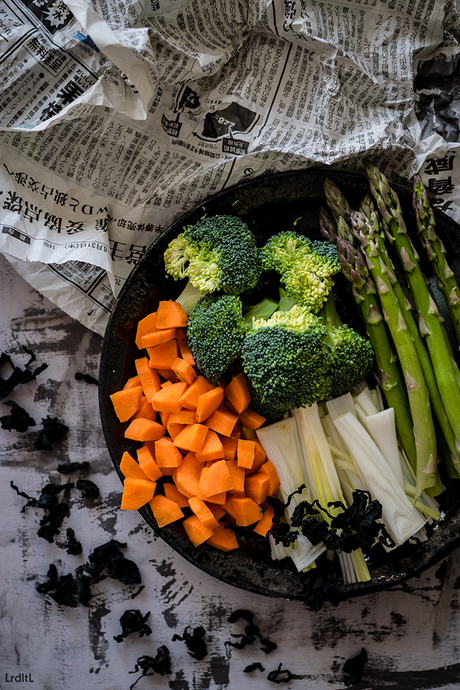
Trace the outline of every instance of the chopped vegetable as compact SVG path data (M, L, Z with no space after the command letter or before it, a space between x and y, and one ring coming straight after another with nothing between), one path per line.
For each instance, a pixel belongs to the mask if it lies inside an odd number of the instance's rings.
M120 618L120 624L122 628L122 633L114 637L114 640L120 643L130 634L138 632L140 637L148 636L153 632L146 622L150 616L150 612L149 612L143 616L140 610L136 609L135 610L131 609L124 612Z

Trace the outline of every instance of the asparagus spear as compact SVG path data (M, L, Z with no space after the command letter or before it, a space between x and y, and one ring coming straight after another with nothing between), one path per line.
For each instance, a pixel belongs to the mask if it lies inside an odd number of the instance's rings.
M424 276L420 268L417 253L408 235L397 194L391 189L387 179L372 162L365 160L364 165L370 184L370 189L375 199L387 230L394 240L395 248L403 266L416 306L419 318L419 329L426 342L432 363L445 411L454 433L457 451L460 452L460 388L455 377L454 364L447 346L437 306L426 284Z
M443 295L454 325L457 339L460 343L460 291L453 272L446 260L446 250L436 231L436 222L433 210L430 204L427 193L420 176L416 175L413 181L413 205L416 215L417 227L423 244L436 276L439 288Z
M368 260L368 266L376 284L385 320L391 333L404 374L413 424L413 430L416 441L416 499L424 490L436 485L438 481L436 438L428 391L415 347L394 292L388 270L380 254L378 242L373 229L366 217L361 212L352 212L351 219L353 229Z
M406 454L411 464L415 469L416 463L416 452L410 408L405 384L395 351L381 313L377 295L377 291L365 265L361 252L344 239L339 238L335 232L335 224L326 211L322 209L320 213L320 231L325 239L336 244L338 255L342 265L342 273L352 286L352 294L366 326L367 333L375 354L379 381L388 405L395 409L397 429L400 440Z

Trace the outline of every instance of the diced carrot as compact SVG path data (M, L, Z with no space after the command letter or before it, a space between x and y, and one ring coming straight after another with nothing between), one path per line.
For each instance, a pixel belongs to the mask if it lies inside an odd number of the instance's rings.
M209 429L207 433L206 438L201 450L197 454L197 459L201 462L207 462L213 460L224 459L224 450L223 445L217 434L213 430Z
M225 397L232 405L238 414L241 414L249 405L251 397L247 380L243 373L240 373L233 377L229 384L225 388Z
M153 481L157 481L162 475L162 472L157 463L149 447L145 444L137 450L137 456L139 464L144 473Z
M275 467L271 461L267 460L260 468L260 472L261 472L267 475L270 483L269 488L269 494L267 495L273 496L279 491L280 485L280 481Z
M123 389L112 394L110 398L114 408L115 413L120 422L128 421L140 407L142 396L142 387L139 386L134 388Z
M250 498L246 497L232 497L232 507L235 516L236 524L240 526L248 526L253 524L261 519L262 513L260 506Z
M238 421L235 425L235 426L232 433L232 437L238 439L242 437L242 428L240 423Z
M185 409L196 410L199 397L204 393L214 388L215 386L202 376L198 375L194 382L189 386L179 401Z
M236 438L219 435L219 438L222 443L224 450L224 455L225 459L230 460L234 460L236 457L237 448L237 444L238 440Z
M172 364L178 355L178 348L177 341L175 338L164 343L148 348L147 350L149 357L149 363L150 367L161 370L172 370Z
M130 422L130 423L124 434L125 438L132 440L144 442L145 441L153 441L157 440L163 436L165 432L164 426L155 421L142 418L138 418Z
M264 502L269 494L270 488L270 481L268 475L262 472L258 472L247 477L246 476L245 489L246 495L260 505Z
M128 379L125 384L123 388L128 389L137 387L141 385L140 377L136 375Z
M167 431L169 435L172 439L175 439L178 434L185 428L186 424L172 423L171 423L168 418L168 422L166 426Z
M132 419L135 419L139 417L156 421L156 416L157 414L148 400L144 394L141 400L141 404L137 412L133 415Z
M226 502L227 498L227 492L220 492L222 493L215 494L211 496L206 497L204 500L207 502L211 502L217 505L219 505L224 506ZM201 496L198 497L202 498Z
M201 451L205 441L208 432L208 428L202 424L194 423L185 426L174 439L174 444L182 450L196 453Z
M160 388L165 388L172 385L172 380L166 380L160 384Z
M233 497L231 494L227 494L227 497L223 507L226 512L231 518L235 519L235 512L233 508Z
M164 492L166 497L174 501L182 508L189 508L188 498L178 491L178 490L174 483L165 482L163 485Z
M219 524L212 512L203 500L197 497L191 497L188 502L190 507L192 511L200 520L207 528L213 530L219 526Z
M224 507L220 505L210 502L206 499L206 504L213 514L217 521L220 521L226 514Z
M192 366L196 364L192 353L188 345L184 328L176 328L176 336L181 357L186 361Z
M224 436L231 436L238 418L237 416L229 412L224 406L220 406L204 423L211 429Z
M176 357L176 358L172 364L172 369L180 381L184 381L188 384L191 384L197 377L195 369L185 360L180 357Z
M160 390L161 384L159 376L156 370L152 369L149 365L149 359L146 357L135 359L135 365L143 390L144 394L150 402L153 395Z
M184 425L191 424L196 422L195 410L182 409L178 412L174 412L170 413L168 421L171 423Z
M194 546L196 547L205 542L213 535L213 531L203 525L203 524L196 515L192 515L185 519L182 523L187 535Z
M274 509L272 506L268 506L264 512L262 517L254 528L254 532L266 538L268 532L273 526Z
M124 481L124 485L121 503L121 510L137 510L143 506L151 500L154 494L156 486L156 483L149 480L131 477L126 477Z
M246 439L249 440L253 440L257 439L257 435L256 430L241 425L241 437Z
M176 502L160 494L157 494L148 502L159 528L176 521L180 519L184 516L184 513Z
M196 418L198 422L203 422L211 416L220 406L223 400L224 394L224 389L220 386L218 386L202 394L198 399L196 411Z
M161 412L179 412L181 408L179 400L182 395L185 391L187 387L187 382L179 382L177 383L172 383L168 386L163 388L152 396L151 401L154 410Z
M237 458L238 466L242 468L251 469L253 465L255 457L255 442L252 440L243 439L239 438L237 444Z
M253 464L250 469L244 469L247 476L259 471L259 470L266 460L266 454L262 446L257 439L255 442L255 455Z
M149 478L146 474L142 469L137 461L132 457L128 451L125 451L122 456L120 463L120 470L126 479L126 477L148 480Z
M250 408L246 408L239 416L239 420L243 426L247 427L254 430L260 427L266 420L266 418Z
M238 467L236 460L226 460L227 466L229 470L234 486L234 488L228 491L233 494L237 493L241 493L245 491L245 482L246 476L243 468Z
M165 369L157 368L156 370L161 379L174 383L178 381L178 380L175 374L172 370L173 369Z
M170 328L168 329L158 330L150 332L142 336L142 344L143 348L153 347L161 344L171 340L176 337L176 328Z
M164 300L159 302L157 313L156 328L161 329L166 329L179 327L182 328L186 326L187 320L187 315L180 303L170 300L166 301Z
M206 540L206 543L222 551L227 552L238 548L239 546L236 535L233 530L222 525L219 525L214 531L211 537Z
M142 348L142 336L148 332L156 329L156 322L157 316L156 312L152 312L138 322L137 330L136 334L135 343L140 351Z
M173 471L172 477L179 492L189 498L198 494L200 477L203 465L196 459L194 452L189 452L184 456L182 464Z
M217 494L225 492L235 488L226 460L218 460L209 467L203 468L201 475L198 495L202 498L208 498Z
M172 440L164 436L155 442L155 459L159 468L176 468L183 463L183 457L180 451L174 444Z

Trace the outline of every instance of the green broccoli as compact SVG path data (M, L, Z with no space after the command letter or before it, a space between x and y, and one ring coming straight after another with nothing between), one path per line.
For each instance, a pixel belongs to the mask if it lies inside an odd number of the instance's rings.
M330 350L331 356L331 365L328 375L331 381L331 395L337 397L349 391L354 386L366 379L372 371L375 361L374 352L369 340L363 337L341 321L335 306L331 292L319 315L325 323L327 332L326 343Z
M246 223L238 217L229 215L217 215L200 219L195 225L187 227L168 246L164 254L165 269L176 281L188 277L193 286L204 294L221 291L227 294L237 295L253 290L259 279L262 270L259 261L259 252L254 236Z
M186 331L187 341L195 360L198 370L212 383L217 384L222 374L226 371L233 361L239 357L245 333L249 326L242 316L242 304L240 296L213 293L202 297L197 303L188 316Z
M298 304L306 307L314 313L318 312L321 308L334 283L333 276L341 272L341 267L335 246L328 242L314 241L293 231L283 231L271 237L260 251L260 256L262 267L265 271L276 271L279 275L287 295L295 300Z
M247 331L241 351L244 372L248 379L252 395L252 405L262 413L272 419L281 417L289 409L304 406L325 398L330 394L330 380L327 375L330 365L330 355L325 343L326 329L321 319L303 306L295 305L287 312L276 312L267 320L262 319L254 321L252 328Z

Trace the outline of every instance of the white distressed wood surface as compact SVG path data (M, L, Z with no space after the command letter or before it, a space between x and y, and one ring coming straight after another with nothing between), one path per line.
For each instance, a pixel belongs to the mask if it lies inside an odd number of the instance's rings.
M342 670L345 661L365 648L369 657L359 689L450 690L460 687L460 600L460 554L459 550L421 576L391 590L342 603L337 609L328 604L322 612L314 613L299 603L267 598L226 585L195 568L154 535L138 514L119 511L121 485L111 463L99 422L97 387L73 379L77 370L97 376L101 339L64 314L25 283L0 255L0 350L10 353L16 363L23 366L29 357L22 350L23 344L36 352L38 365L45 360L50 366L36 380L13 391L10 398L26 408L38 423L24 434L0 430L0 498L1 502L0 553L0 689L31 687L35 690L127 690L139 674L132 674L137 658L145 654L154 656L158 646L165 644L171 652L173 670L169 676L155 675L139 679L135 689L210 690L259 690L276 686L266 676L280 664L296 677L280 687L296 690L337 690L345 687ZM106 577L93 586L90 606L64 607L36 591L36 584L45 580L50 563L56 564L59 574L73 573L94 548L112 538L128 543L124 555L138 563L143 585L129 587ZM92 464L90 477L101 489L101 500L84 500L78 491L69 492L70 513L53 545L36 536L41 510L30 508L21 513L25 501L10 488L11 480L24 492L36 497L47 482L63 483L67 478L56 471L58 462L86 460ZM252 610L261 633L277 643L278 649L266 656L256 644L226 656L225 641L243 630L243 624L229 625L227 617L238 607ZM49 453L35 450L33 443L46 414L57 417L71 428L66 438ZM135 634L118 644L113 638L121 632L119 617L130 607L150 614L151 636L141 638ZM185 627L203 625L207 630L208 656L202 661L191 660L182 641L171 641L174 633L182 634ZM66 527L72 527L83 546L82 556L69 556L63 547ZM260 661L266 672L243 673L246 664ZM0 416L11 411L0 403Z

